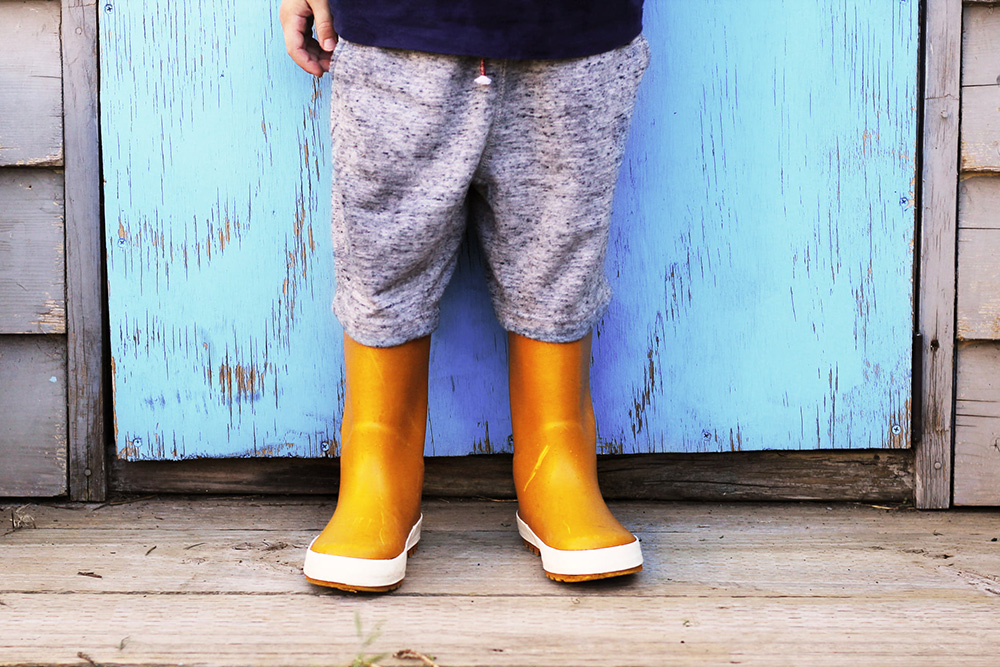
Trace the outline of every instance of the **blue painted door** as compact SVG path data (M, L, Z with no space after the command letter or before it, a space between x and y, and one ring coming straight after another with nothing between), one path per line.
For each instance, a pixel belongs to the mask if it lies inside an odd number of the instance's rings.
M909 445L919 1L849 0L648 0L644 19L654 58L642 88L616 202L608 268L617 297L596 332L593 381L602 453L892 447ZM285 56L274 3L254 13L229 0L205 0L193 6L109 0L101 12L101 104L116 440L119 456L128 460L248 456L317 456L336 453L343 395L341 330L330 312L332 265L329 232L328 82L304 75ZM446 455L511 451L506 402L505 336L490 312L478 251L468 246L443 304L442 325L434 338L427 454Z

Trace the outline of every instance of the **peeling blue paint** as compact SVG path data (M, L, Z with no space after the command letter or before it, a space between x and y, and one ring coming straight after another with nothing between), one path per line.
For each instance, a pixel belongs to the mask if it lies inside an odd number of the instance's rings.
M907 446L909 440L910 340L912 322L918 1L776 0L683 2L647 1L646 29L653 51L619 185L608 266L617 297L595 335L594 389L602 451L616 453ZM341 332L329 309L333 269L329 237L328 85L300 72L285 55L275 10L248 12L222 0L208 0L196 6L107 4L101 14L102 128L116 430L119 455L132 459L208 456L320 456L336 452L343 394ZM428 454L510 451L503 334L490 310L478 252L466 247L442 307L442 326L433 344Z

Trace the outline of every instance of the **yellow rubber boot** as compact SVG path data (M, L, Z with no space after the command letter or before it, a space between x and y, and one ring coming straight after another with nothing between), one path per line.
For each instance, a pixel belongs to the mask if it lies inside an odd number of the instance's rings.
M589 377L591 335L573 343L547 343L509 333L509 385L514 444L513 472L518 501L518 527L527 547L540 555L547 577L561 581L583 581L630 574L642 570L641 550L637 539L614 518L602 497L598 483L596 465L596 424L591 400Z
M346 399L341 434L339 497L334 515L322 532L309 547L304 568L307 579L314 583L344 590L378 592L392 590L401 586L407 554L412 553L419 538L421 520L420 505L424 472L423 455L427 407L427 386L430 336L389 348L377 348L365 346L345 336Z

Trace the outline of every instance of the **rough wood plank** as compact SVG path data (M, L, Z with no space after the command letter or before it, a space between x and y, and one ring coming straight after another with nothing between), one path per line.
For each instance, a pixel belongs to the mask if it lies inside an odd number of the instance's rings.
M103 390L105 373L104 332L105 283L103 270L100 207L100 154L98 112L97 3L64 0L62 17L66 160L66 203L68 373L69 445L69 480L71 497L76 500L104 500L107 488Z
M1000 177L992 175L964 176L960 181L959 192L958 288L957 301L957 335L959 340L995 340L1000 338L1000 264L996 261L1000 253L1000 219L996 216L1000 206Z
M56 496L66 493L66 401L65 338L61 336L16 336L0 336L0 456L0 496Z
M1000 172L1000 84L991 86L963 86L961 105L962 122L961 143L961 169L965 172L990 173Z
M0 334L25 333L66 333L65 302L65 239L63 219L63 174L50 170L28 169L0 169L0 253Z
M971 602L966 598L898 599L891 597L852 600L645 598L623 600L613 597L578 600L571 598L485 598L475 595L438 598L391 596L379 599L286 595L245 596L207 595L157 596L106 594L73 596L72 616L67 615L67 600L60 595L6 595L0 617L8 631L0 641L0 649L9 664L218 665L348 665L358 653L373 655L411 649L427 653L449 667L574 665L581 667L689 665L795 665L801 667L871 664L907 667L949 664L991 664L1000 646L994 629L1000 603L993 597ZM379 627L379 636L366 648L355 632L356 619L366 635ZM378 664L397 666L420 664L388 658ZM94 625L70 621L79 618L103 619Z
M962 0L928 0L925 9L925 76L921 190L920 288L918 330L922 337L922 438L916 451L916 504L922 508L946 508L951 502L951 467L954 382L954 364L957 220L957 182Z
M970 521L979 536L1000 537L999 514L972 509L930 514L916 511L903 504L871 504L798 501L794 502L610 501L616 515L626 524L642 532L674 532L681 526L711 527L723 531L767 531L789 535L807 526L836 525L839 520L849 523L858 540L864 536L877 542L897 538L929 539L955 534L950 528ZM25 505L19 501L0 502L0 516L20 507L33 518L37 528L76 530L126 530L187 532L200 529L313 531L323 526L336 505L336 495L295 496L201 495L166 494L141 496L121 496L104 503L84 503L41 500ZM425 498L422 502L435 531L490 531L507 528L517 507L514 500L451 498ZM840 536L822 531L810 534L810 539L839 542ZM0 532L0 540L27 538L31 533L11 532L6 528ZM970 517L980 517L979 524Z
M962 78L962 86L995 86L1000 84L1000 13L995 6L966 6L963 13Z
M958 277L958 312L957 335L959 340L1000 340L1000 264L997 260L1000 255L1000 227L991 230L979 229L960 229L958 243L959 258Z
M910 450L893 451L811 452L752 452L704 455L668 454L605 456L599 457L602 490L608 498L631 499L767 500L848 500L878 502L903 502L913 498L913 456ZM170 462L114 462L111 486L118 492L133 493L179 492L184 493L270 493L329 494L337 488L338 471L335 460L279 458L271 459L225 459ZM514 492L510 474L511 463L508 455L427 458L424 494L428 496L513 498Z
M62 165L62 112L60 46L59 36L60 20L60 4L54 0L20 0L0 2L0 89L0 162L0 166L19 165Z
M538 561L522 547L513 525L514 503L425 501L425 529L417 555L409 562L406 595L462 595L474 589L481 595L599 596L610 592L620 597L652 596L843 597L846 589L865 596L966 594L972 601L985 592L965 585L957 571L973 572L986 579L1000 574L993 537L1000 535L1000 515L964 515L943 517L860 506L658 503L612 503L613 512L643 540L646 568L631 585L578 589L543 581L538 570ZM30 518L35 529L19 530L0 539L0 557L8 564L0 592L103 593L282 593L307 595L314 591L300 577L304 549L329 518L334 503L253 501L250 509L245 499L154 500L141 503L141 513L128 506L75 510L34 505L0 508ZM781 550L782 558L761 558L762 551ZM100 577L79 576L81 566Z
M959 189L958 287L957 314L957 333L959 340L995 340L1000 338L1000 264L996 261L1000 253L1000 221L996 213L1000 204L1000 177L979 175L962 178Z
M958 381L956 413L955 476L954 501L956 505L1000 505L1000 344L993 341L961 344L958 353Z
M1000 217L996 214L1000 208L1000 177L993 175L963 174L959 182L959 230L994 230L1000 227Z
M108 530L83 539L66 531L46 533L47 544L27 544L21 539L4 540L0 552L5 558L7 583L0 592L127 593L136 591L136 573L146 570L140 591L156 595L177 591L215 593L310 593L300 571L306 548L328 517L309 531L196 529L181 533L176 532ZM729 596L739 589L747 597L796 596L843 597L845 585L857 589L870 586L869 595L918 594L932 595L956 588L956 574L939 568L947 549L934 549L921 559L895 544L887 545L844 537L840 543L781 534L720 535L718 529L679 530L671 533L643 532L630 525L643 542L645 569L634 585L615 590L619 597L697 595ZM481 594L528 595L539 590L541 574L537 557L526 550L512 525L511 513L506 529L437 532L428 525L416 556L409 560L406 594L461 595L475 589ZM708 591L696 581L711 568L727 590ZM542 588L547 595L574 595L580 592L546 583ZM761 550L779 550L783 555L781 562L760 562ZM449 576L445 579L435 572L442 563L448 563ZM82 568L101 578L78 575ZM969 589L970 600L983 594Z
M0 582L0 660L3 664L228 665L349 664L363 649L354 624L360 620L364 633L382 630L367 649L368 655L410 648L434 655L441 666L528 665L841 665L845 663L895 665L992 664L1000 646L994 627L1000 608L1000 566L996 554L1000 515L973 511L926 513L843 505L627 503L614 510L644 538L648 569L629 580L581 586L561 586L542 577L537 559L521 548L510 526L497 526L513 507L481 502L427 502L425 514L429 529L399 591L387 596L357 597L308 586L298 571L301 543L325 517L313 500L265 499L178 500L171 497L118 506L0 506L0 513L31 514L37 526L0 535L0 556L16 570ZM380 665L414 664L386 658Z

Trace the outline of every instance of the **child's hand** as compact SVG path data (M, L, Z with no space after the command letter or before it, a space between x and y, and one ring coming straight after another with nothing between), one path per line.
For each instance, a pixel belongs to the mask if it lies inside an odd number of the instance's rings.
M314 76L320 76L330 68L330 58L338 38L333 26L328 0L282 0L279 11L279 18L282 28L287 51L296 64ZM316 37L312 36L315 27Z

